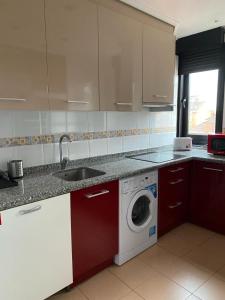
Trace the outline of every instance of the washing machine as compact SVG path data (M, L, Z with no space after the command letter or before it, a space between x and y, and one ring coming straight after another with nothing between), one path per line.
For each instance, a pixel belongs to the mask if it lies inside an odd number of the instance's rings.
M158 203L158 171L153 171L151 172L133 177L120 180L119 187L120 192L119 207L119 253L115 256L114 261L116 264L120 265L124 263L135 256L156 243L157 241L157 225Z

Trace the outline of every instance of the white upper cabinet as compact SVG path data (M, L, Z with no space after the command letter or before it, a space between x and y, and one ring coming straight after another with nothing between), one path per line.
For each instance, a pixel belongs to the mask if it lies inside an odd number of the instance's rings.
M91 1L85 0L46 0L46 21L47 43L47 56L49 80L49 88L50 106L52 110L76 110L80 111L87 110L99 110L98 77L98 28L97 5Z
M100 96L100 110L105 111L133 111L138 110L142 97L142 24L134 19L111 9L106 8L100 5L99 8L99 74Z
M156 20L156 24L152 26L144 24L143 27L143 103L146 104L152 103L161 104L172 104L173 102L174 79L175 73L175 38L172 26L163 23L158 25L159 21Z
M46 53L45 27L44 14L44 0L0 0L0 88L0 109L36 109L40 110L49 109L47 89L47 76Z

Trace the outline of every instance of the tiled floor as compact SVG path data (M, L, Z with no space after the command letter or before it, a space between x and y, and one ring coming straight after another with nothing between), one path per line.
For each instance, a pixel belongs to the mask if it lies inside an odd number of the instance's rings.
M225 237L190 224L184 224L161 238L156 245L120 267L113 266L105 270L83 283L68 293L62 293L51 298L48 300L144 300L200 300L225 300Z

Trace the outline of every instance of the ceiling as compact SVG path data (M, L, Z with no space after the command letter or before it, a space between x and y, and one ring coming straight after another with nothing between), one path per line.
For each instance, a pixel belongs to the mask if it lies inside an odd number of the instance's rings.
M173 25L175 25L175 33L178 38L182 37L217 27L221 26L225 26L225 0L120 0L120 1L128 4L148 13Z

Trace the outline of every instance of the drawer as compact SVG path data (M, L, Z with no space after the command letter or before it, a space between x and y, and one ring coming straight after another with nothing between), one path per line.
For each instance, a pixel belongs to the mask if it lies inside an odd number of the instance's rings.
M85 188L74 192L78 196L84 199L92 199L96 198L107 199L109 195L110 196L118 197L118 181L111 181L113 182L108 182Z
M165 167L159 170L159 179L163 182L169 182L176 181L181 178L185 178L189 173L189 168L190 164L188 163L182 163L180 164L176 164Z
M183 181L177 185L174 185L170 186L170 185L162 187L161 185L159 191L160 206L173 206L179 203L186 202L188 191L188 183L187 181Z
M218 163L209 162L205 161L194 161L193 164L196 168L197 167L200 172L205 172L203 173L207 174L223 175L225 171L225 167L224 164Z
M166 194L167 195L172 195L176 194L177 191L181 190L186 191L186 187L189 183L189 162L188 164L184 163L186 164L182 164L170 166L159 170L159 193L161 196Z
M172 229L186 221L187 217L187 207L189 188L189 177L190 163L175 164L164 168L159 170L159 236L162 235Z
M178 226L187 220L187 204L183 201L182 204L172 206L166 205L165 206L160 208L159 215L158 214L159 224L158 232L159 236L161 236L167 232Z

